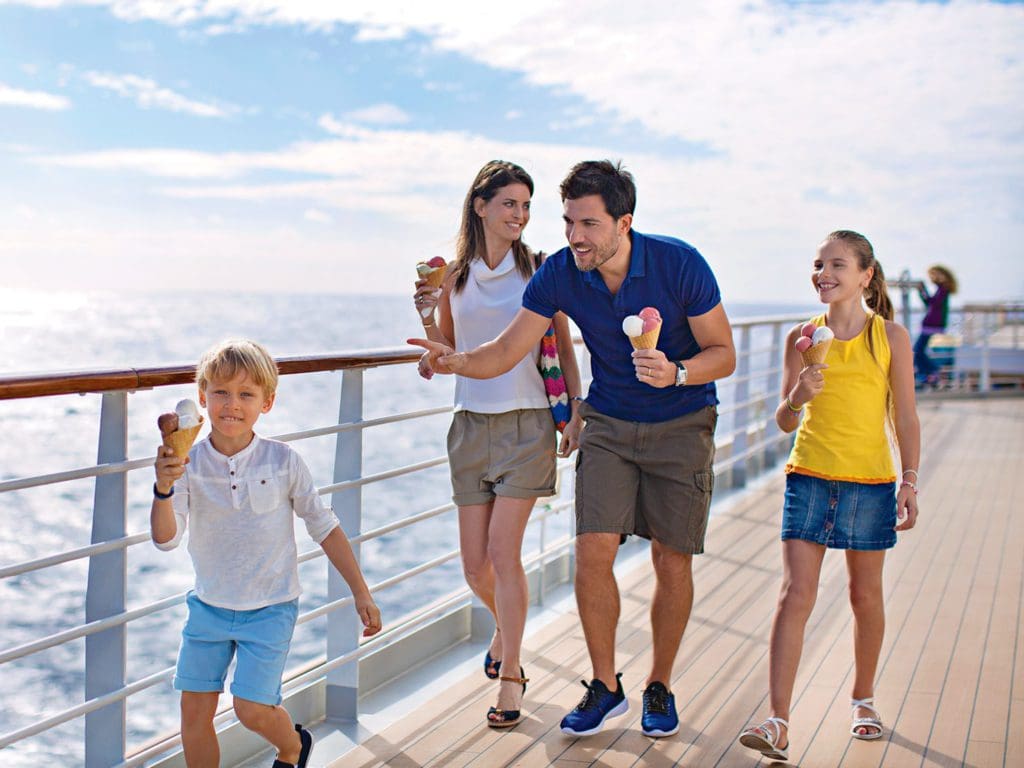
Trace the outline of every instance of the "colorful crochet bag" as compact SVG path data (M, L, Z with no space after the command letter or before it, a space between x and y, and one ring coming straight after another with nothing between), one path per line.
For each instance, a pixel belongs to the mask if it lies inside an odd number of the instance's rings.
M560 364L555 328L553 321L541 340L541 350L539 366L556 429L560 432L564 429L571 416L565 381Z
M541 341L539 367L552 415L557 431L561 432L571 418L571 414L564 376L560 364L555 328L553 320ZM544 257L544 253L538 252L536 256L536 268L540 267Z

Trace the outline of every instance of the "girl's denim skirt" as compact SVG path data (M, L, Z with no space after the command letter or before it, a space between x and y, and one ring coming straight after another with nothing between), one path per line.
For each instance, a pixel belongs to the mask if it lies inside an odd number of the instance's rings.
M879 550L892 548L896 541L897 506L894 482L875 484L828 480L796 473L787 473L781 540L798 539L813 542L830 548L854 550Z

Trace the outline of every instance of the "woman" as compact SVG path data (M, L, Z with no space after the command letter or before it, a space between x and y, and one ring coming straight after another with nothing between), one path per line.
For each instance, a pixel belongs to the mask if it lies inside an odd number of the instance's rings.
M447 440L453 495L458 511L461 553L466 582L495 618L496 631L484 660L485 675L501 682L496 704L487 714L487 725L498 728L517 724L527 680L520 664L520 652L528 605L528 587L520 556L524 531L536 498L554 494L556 450L555 429L536 353L526 357L510 371L494 379L478 380L456 377L455 412ZM509 162L491 161L479 171L465 198L455 258L439 291L430 288L423 279L416 283L415 304L428 338L458 349L471 349L499 335L521 308L522 292L540 261L520 238L529 220L533 181L523 168ZM574 397L580 394L579 373L565 315L557 314L554 319L561 363L573 416L564 429L558 453L566 457L576 448L582 423ZM421 373L429 379L429 369L421 362Z
M934 265L928 271L928 278L937 286L934 294L929 295L923 283L919 287L919 293L927 308L922 324L921 332L914 345L914 361L918 384L923 387L936 388L939 384L939 366L928 354L928 344L933 335L944 333L948 319L949 296L957 292L957 280L949 269L941 265Z

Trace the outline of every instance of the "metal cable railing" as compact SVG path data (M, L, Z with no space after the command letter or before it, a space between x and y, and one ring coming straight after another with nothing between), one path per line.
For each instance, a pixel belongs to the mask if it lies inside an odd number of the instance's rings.
M761 466L778 455L791 436L778 431L773 420L782 371L780 344L788 327L805 318L797 316L746 319L734 323L739 369L720 388L729 393L718 414L729 421L715 438L721 457L715 464L716 474L742 483L745 467ZM332 370L344 372L343 389L358 378L359 412L332 424L277 435L275 439L291 442L335 435L339 453L346 441L361 441L366 429L404 422L412 423L452 411L450 406L426 408L369 419L361 418L361 374L375 365L406 364L418 360L418 353L403 349L349 356L291 358L280 362L283 375ZM139 388L187 383L192 372L186 367L78 374L65 384L59 376L0 378L0 399L102 391L105 409L129 381ZM346 651L288 675L285 691L294 691L380 649L399 642L445 614L465 607L472 597L466 588L406 616L364 643L354 636ZM113 630L127 630L135 621L183 603L186 593L177 593L128 610L123 609L0 651L0 665L83 638L94 637ZM35 719L31 725L0 735L0 749L87 715L129 701L135 694L169 681L174 668L166 668L130 682L117 684L79 704ZM75 561L121 554L149 539L148 532L122 533L95 543L0 567L0 578L16 577ZM98 483L153 466L153 458L108 460L92 466L35 476L0 481L0 494L93 477ZM547 524L562 518L573 502L570 492L537 509L530 523L540 529L538 547L524 554L524 565L543 568L544 564L569 552L573 543L571 531L548 537ZM371 486L414 475L444 465L448 458L442 455L358 476L342 476L319 488L319 493L347 499ZM355 547L453 513L456 506L448 503L413 513L363 532L360 522L350 540ZM434 554L376 582L371 589L377 595L455 561L460 553L455 549ZM123 754L107 763L134 767L176 748L178 736L148 745L126 759ZM336 616L353 602L350 595L322 602L298 618L301 625L324 617ZM298 555L301 564L325 556L318 547ZM226 711L217 716L219 726L233 721L233 713ZM560 475L574 465L571 459L557 462ZM336 512L348 514L348 507L337 507Z

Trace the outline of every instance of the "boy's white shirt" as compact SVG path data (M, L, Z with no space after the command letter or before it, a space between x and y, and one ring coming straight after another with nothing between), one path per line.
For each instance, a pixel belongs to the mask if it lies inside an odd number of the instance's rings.
M285 443L256 436L246 448L231 457L220 454L206 437L192 449L185 473L174 485L173 505L177 528L174 539L156 546L164 551L177 547L190 524L188 547L196 574L195 593L204 603L233 610L250 610L291 600L300 595L293 514L303 519L308 534L319 545L339 523L332 510L321 501L310 472L302 458Z

